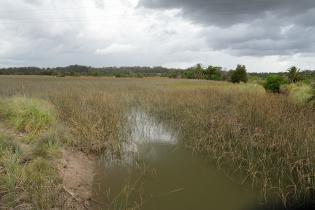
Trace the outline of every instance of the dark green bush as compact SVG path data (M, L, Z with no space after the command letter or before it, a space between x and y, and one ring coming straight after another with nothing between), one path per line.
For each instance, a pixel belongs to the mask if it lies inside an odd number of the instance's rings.
M233 71L231 73L231 82L236 83L244 82L245 84L248 80L248 78L246 69L245 65L237 65L237 68Z
M264 85L264 89L265 87L266 91L276 93L280 93L280 89L281 85L285 84L286 83L287 83L285 79L281 76L273 75L269 76L268 76Z
M222 68L220 67L209 66L205 71L206 79L211 80L217 80L217 81L221 80L221 74Z

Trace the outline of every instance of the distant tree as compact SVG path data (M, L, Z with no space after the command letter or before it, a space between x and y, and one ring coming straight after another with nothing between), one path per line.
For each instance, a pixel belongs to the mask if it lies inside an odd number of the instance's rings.
M222 68L220 67L209 66L204 72L206 79L211 80L221 80L221 74Z
M284 77L276 75L272 75L268 76L264 85L264 89L265 87L266 91L276 93L280 93L280 89L281 85L285 84L286 83L286 79L285 81Z
M288 71L288 79L289 83L295 83L301 80L302 79L300 69L299 69L295 66L293 66L289 68Z
M178 76L177 72L173 71L171 71L168 73L168 77L171 78L177 78Z
M225 81L229 81L231 77L231 75L230 71L226 70L221 70L220 75L221 73L221 80Z
M238 83L242 82L246 83L248 80L248 78L246 69L245 65L237 65L237 68L233 71L231 71L231 81L234 83Z
M197 65L196 63L195 70L198 70L196 71L201 70L204 68L202 68L202 64L198 63Z
M204 71L204 70L201 64L197 64L194 68L194 75L196 76L193 76L197 79L203 79L205 78Z
M194 72L194 70L188 69L189 70L185 70L182 75L183 78L190 79L195 79Z

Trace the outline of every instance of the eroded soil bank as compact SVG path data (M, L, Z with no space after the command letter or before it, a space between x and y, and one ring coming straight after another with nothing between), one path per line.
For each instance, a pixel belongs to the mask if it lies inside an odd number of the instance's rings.
M94 174L96 159L96 157L92 155L88 155L82 152L69 147L58 148L58 155L54 158L49 158L49 161L52 167L56 168L59 176L62 180L60 188L58 203L54 205L56 209L90 209L90 202L92 198L92 185ZM22 132L18 132L11 128L6 122L2 121L0 124L0 134L10 139L10 143L16 145L21 151L22 155L20 163L23 166L32 161L35 157L33 144L24 142L28 135Z
M66 208L81 209L89 209L92 196L92 185L94 174L96 157L91 155L86 155L85 153L78 151L67 149L62 149L62 158L56 161L57 166L59 173L62 178L63 182L63 187L64 191L68 194L68 200L66 203Z

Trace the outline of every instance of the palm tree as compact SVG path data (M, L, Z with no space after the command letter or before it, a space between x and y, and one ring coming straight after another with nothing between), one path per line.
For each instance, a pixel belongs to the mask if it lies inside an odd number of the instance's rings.
M296 68L298 67L293 66L289 68L288 71L288 77L289 83L295 83L301 80L301 76L300 69Z

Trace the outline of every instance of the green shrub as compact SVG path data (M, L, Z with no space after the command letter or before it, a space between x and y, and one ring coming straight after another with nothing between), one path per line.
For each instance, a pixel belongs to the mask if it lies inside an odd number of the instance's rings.
M215 80L217 81L221 80L221 73L222 69L221 67L217 67L209 66L206 70L207 79L211 80Z
M236 70L232 71L231 74L231 82L236 83L244 82L245 84L248 80L248 78L246 68L244 65L237 65L237 66Z
M272 76L268 76L264 85L264 89L265 87L266 91L276 93L280 93L280 89L281 85L285 84L286 82L286 81L283 77L275 75L270 75Z
M0 112L7 118L8 118L13 127L19 131L28 133L32 136L36 135L40 133L44 130L50 127L55 121L55 115L52 108L49 103L45 101L37 99L30 99L23 97L13 97L15 98L8 99L1 103L1 107Z

